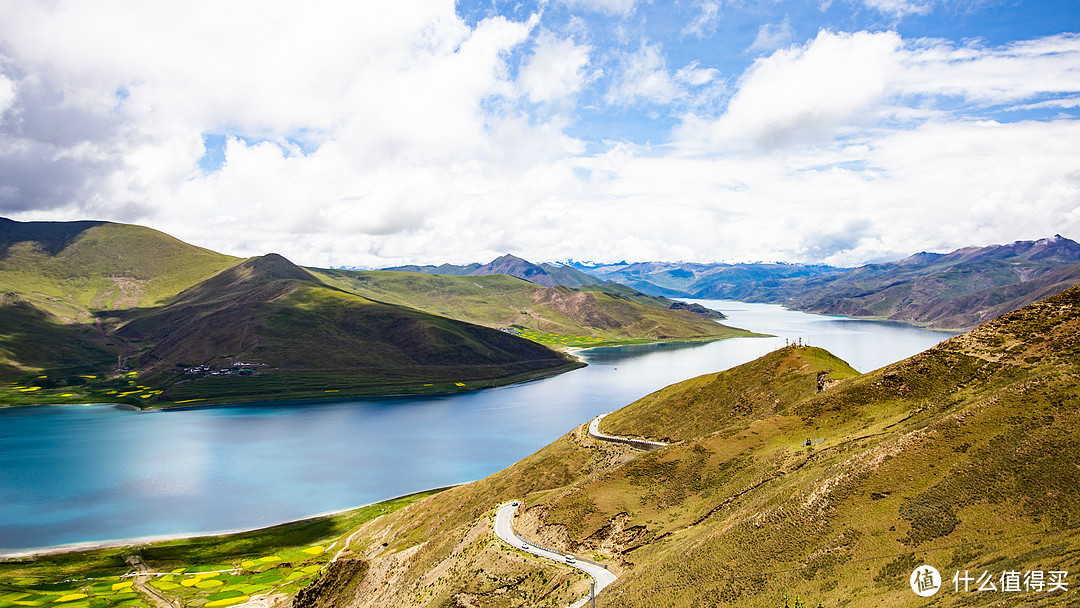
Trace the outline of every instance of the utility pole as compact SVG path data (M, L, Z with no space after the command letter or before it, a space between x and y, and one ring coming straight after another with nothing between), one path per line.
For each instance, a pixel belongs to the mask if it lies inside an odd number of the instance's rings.
M595 603L596 596L595 595L595 587L596 585L595 580L591 582L590 601L591 608L595 608L596 604Z

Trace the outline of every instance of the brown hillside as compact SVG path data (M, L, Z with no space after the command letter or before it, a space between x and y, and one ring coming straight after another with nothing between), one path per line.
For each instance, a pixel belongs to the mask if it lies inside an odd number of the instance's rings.
M780 606L796 597L826 606L923 606L929 603L909 590L908 575L921 563L936 565L947 581L932 605L1074 606L1073 591L975 592L953 591L953 572L1076 571L1080 560L1080 440L1074 431L1080 421L1080 289L1073 289L992 322L897 364L817 390L817 373L828 358L817 349L787 349L723 374L674 385L623 410L615 422L647 428L666 416L680 442L649 453L587 439L580 428L519 463L484 480L445 493L369 525L353 544L354 553L371 564L349 606L517 606L564 602L540 583L567 570L521 555L489 535L491 509L504 500L525 496L524 514L517 519L519 532L557 548L608 562L621 577L598 598L597 606ZM739 402L749 389L756 397Z

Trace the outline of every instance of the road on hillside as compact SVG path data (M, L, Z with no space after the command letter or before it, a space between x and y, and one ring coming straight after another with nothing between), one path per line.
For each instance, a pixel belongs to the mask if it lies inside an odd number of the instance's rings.
M501 539L517 549L541 557L553 560L561 564L565 564L565 558L563 554L543 549L518 537L513 530L513 515L516 508L512 502L501 504L497 511L495 521L495 534ZM583 571L590 575L596 583L595 588L596 594L615 581L617 577L604 567L579 560L572 564L566 564ZM589 603L590 598L586 597L574 604L569 608L581 608Z
M627 444L642 450L649 451L668 446L666 443L608 435L603 433L599 430L600 421L609 414L602 414L595 417L590 423L588 430L589 436L595 439L611 442Z

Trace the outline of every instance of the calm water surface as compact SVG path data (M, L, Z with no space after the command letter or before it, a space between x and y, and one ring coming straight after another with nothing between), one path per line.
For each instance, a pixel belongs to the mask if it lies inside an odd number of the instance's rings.
M828 349L863 372L903 359L952 335L891 323L809 315L769 305L701 300L703 304L726 312L729 324L778 337L723 340L715 343L591 349L582 353L590 366L546 380L450 396L281 404L259 403L169 411L133 412L106 405L0 408L0 549L8 550L115 539L252 528L363 504L414 491L482 478L524 457L597 414L613 410L673 382L743 363L784 345L785 337Z

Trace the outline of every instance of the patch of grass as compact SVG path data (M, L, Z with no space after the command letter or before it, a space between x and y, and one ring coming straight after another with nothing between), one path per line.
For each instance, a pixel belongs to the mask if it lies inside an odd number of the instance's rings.
M57 310L67 306L66 316L73 320L95 311L151 305L162 301L236 263L239 259L185 243L158 231L139 226L102 222L12 222L5 220L0 226L0 282L9 290L48 299Z
M253 531L219 536L171 540L146 545L41 555L30 558L0 559L0 606L32 605L18 602L60 603L66 606L83 605L94 608L118 605L150 607L153 603L133 591L133 579L126 577L132 570L124 558L137 554L153 572L174 572L170 575L152 577L149 584L165 595L191 606L228 606L236 598L268 592L292 594L311 581L341 546L345 538L360 525L382 515L388 514L443 491L432 490L390 500L333 515L298 521Z

